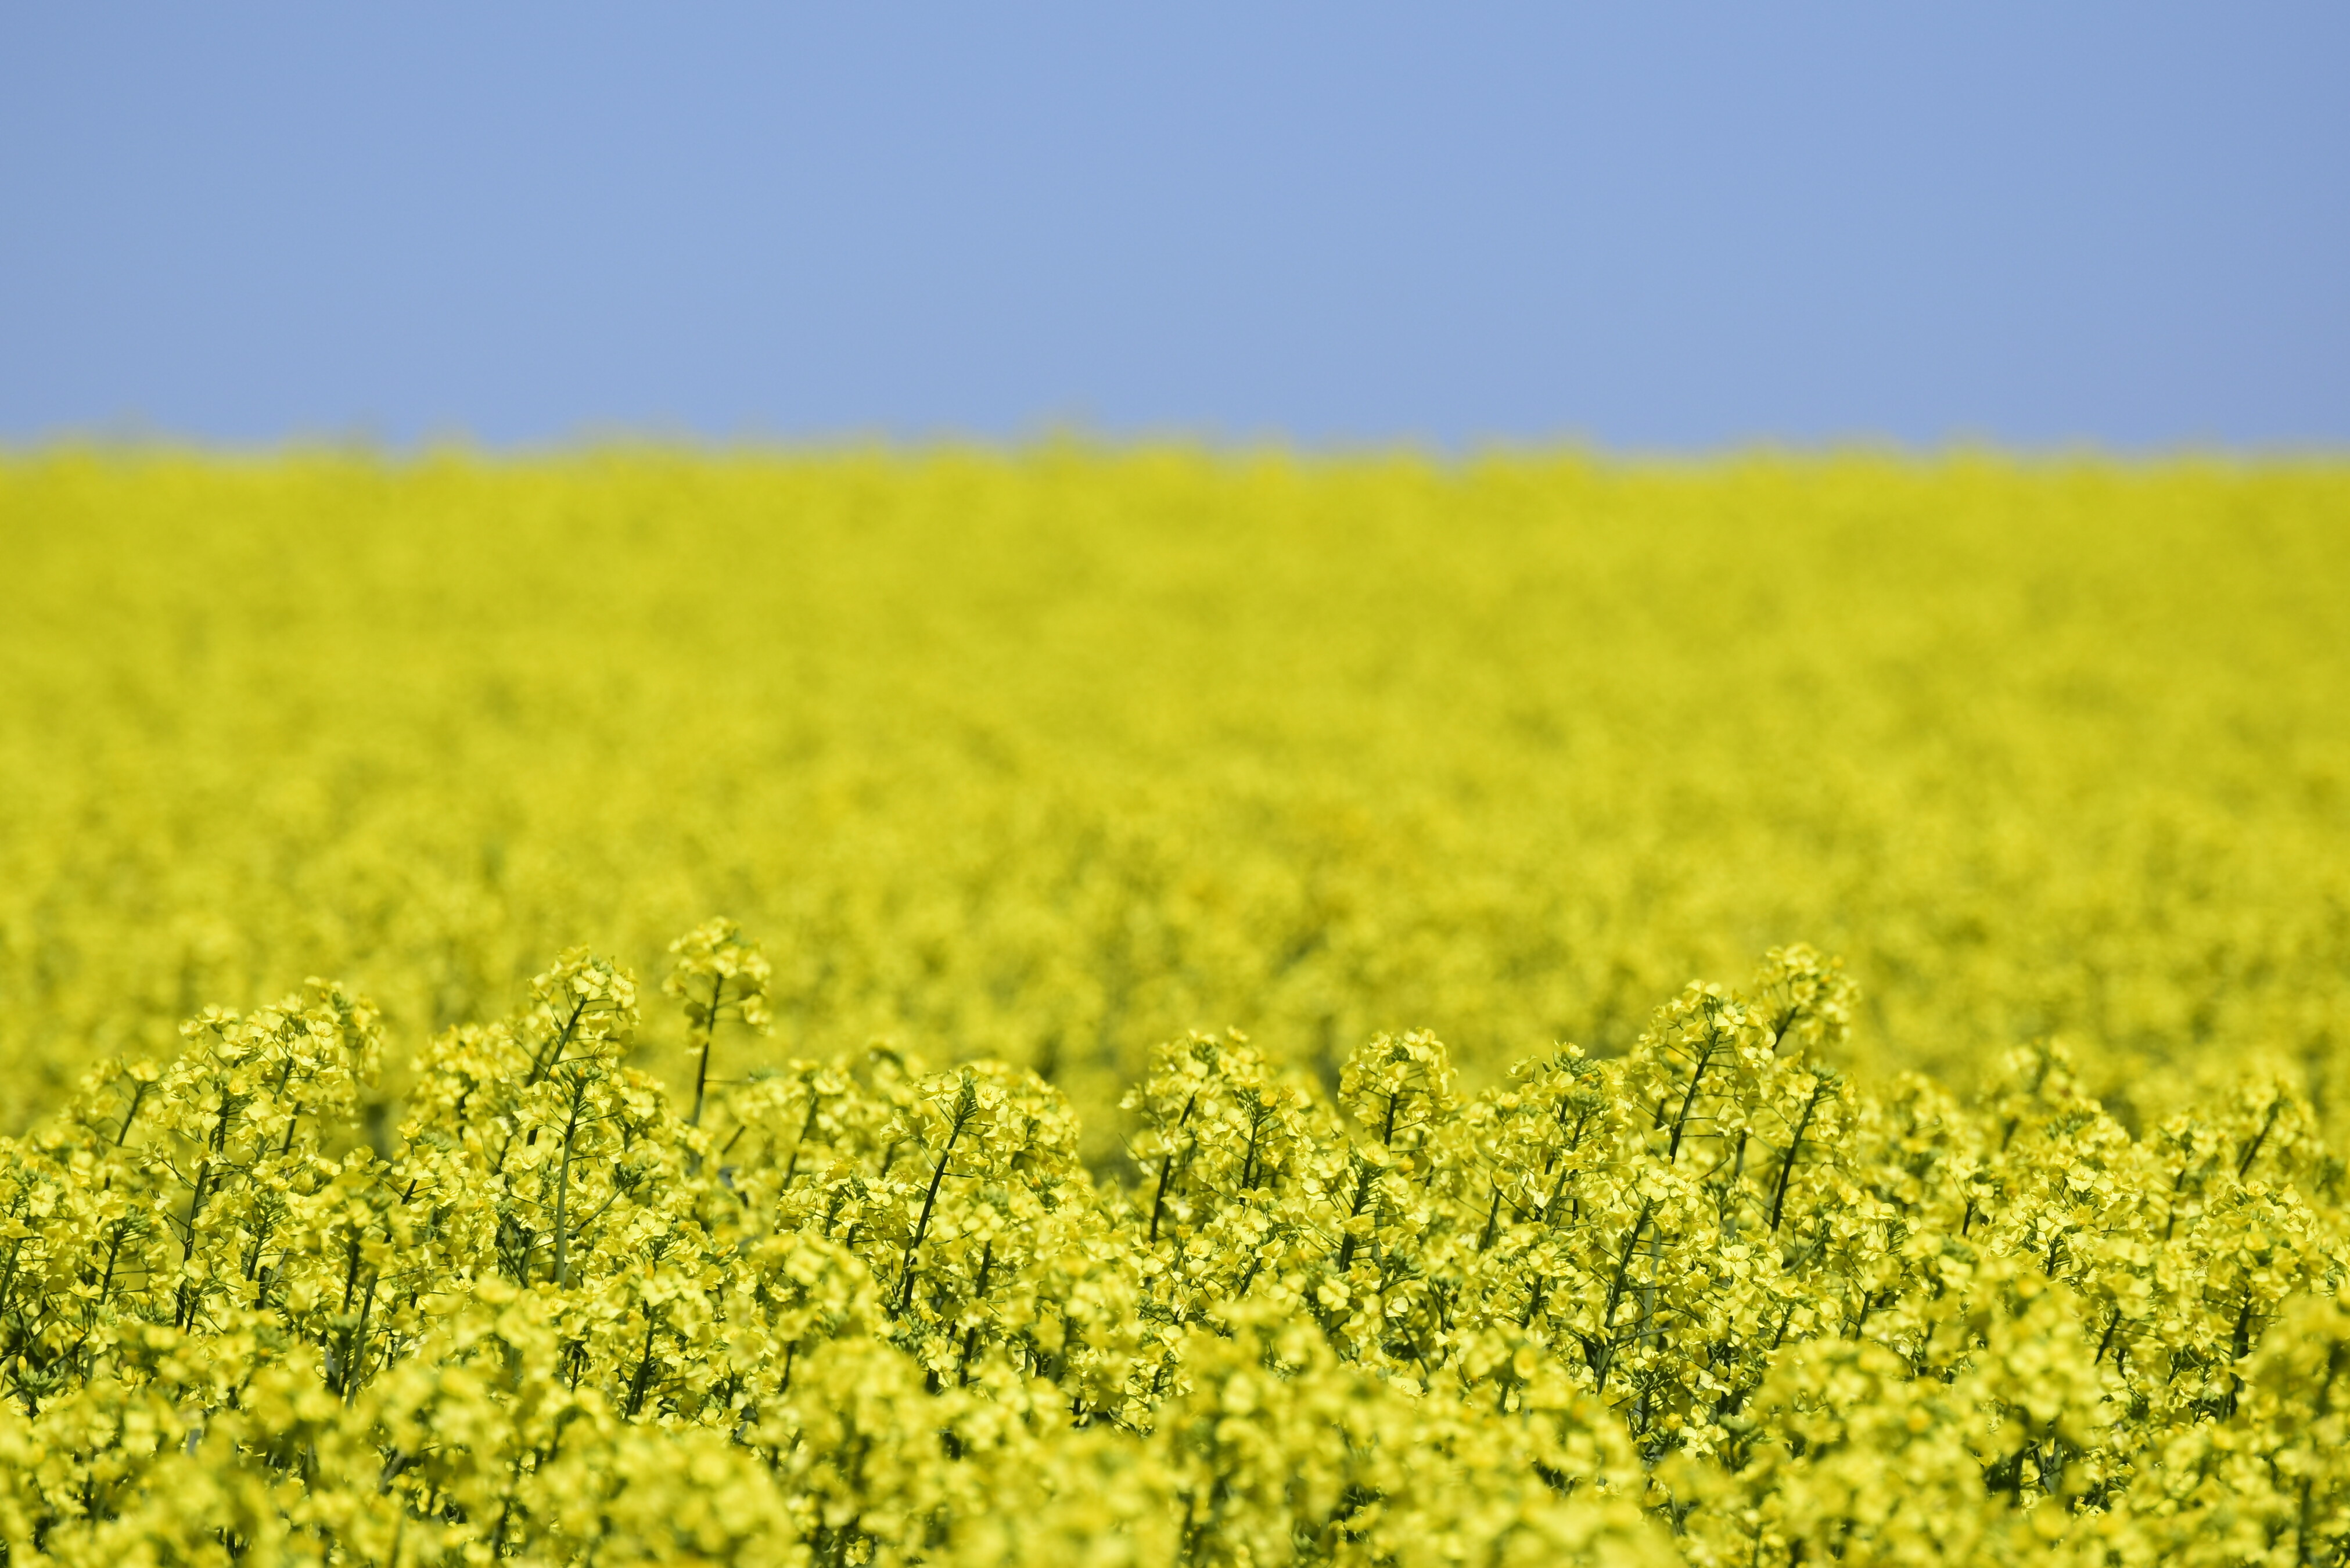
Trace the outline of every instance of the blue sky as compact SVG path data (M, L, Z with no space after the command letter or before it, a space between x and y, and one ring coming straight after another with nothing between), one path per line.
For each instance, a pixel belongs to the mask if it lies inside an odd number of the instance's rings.
M715 439L1021 438L1048 427L1315 444L1582 441L1618 449L1703 451L1751 441L2340 447L2350 441L2350 14L2346 5L12 5L0 17L0 441L142 431L239 444L317 437L534 444L621 431Z

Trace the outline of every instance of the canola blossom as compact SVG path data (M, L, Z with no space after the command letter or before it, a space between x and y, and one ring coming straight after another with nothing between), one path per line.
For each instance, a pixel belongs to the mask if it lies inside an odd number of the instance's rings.
M0 462L0 530L14 572L0 660L0 1561L93 1563L2305 1563L2350 1561L2350 1276L2338 1075L2350 1027L2348 477L2328 465L1746 460L1684 469L1503 455L1459 465L1048 448L1024 454L196 459L55 452Z

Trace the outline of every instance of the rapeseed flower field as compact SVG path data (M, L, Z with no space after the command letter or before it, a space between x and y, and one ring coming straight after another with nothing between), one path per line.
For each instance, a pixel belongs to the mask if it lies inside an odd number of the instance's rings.
M2350 1560L2350 471L2331 463L1754 456L1684 465L1506 453L1457 462L1066 445L775 456L624 450L533 460L35 452L0 470L0 1561L127 1563L2286 1563Z

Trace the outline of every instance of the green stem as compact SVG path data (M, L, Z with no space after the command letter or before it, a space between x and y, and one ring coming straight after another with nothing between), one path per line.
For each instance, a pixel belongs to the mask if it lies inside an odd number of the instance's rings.
M689 1119L690 1126L698 1127L704 1109L708 1067L725 979L722 974L713 980L712 993L705 1021L704 1040L698 1065L693 1109Z
M559 1167L557 1192L554 1221L555 1236L552 1267L554 1282L558 1289L567 1288L567 1212L568 1174L573 1159L576 1136L579 1124L586 1089L586 1080L583 1076L575 1082Z
M967 1078L958 1101L947 1140L935 1165L916 1228L907 1248L901 1264L901 1291L893 1315L902 1315L910 1307L913 1286L913 1262L927 1231L940 1188L955 1143L976 1109L975 1089Z

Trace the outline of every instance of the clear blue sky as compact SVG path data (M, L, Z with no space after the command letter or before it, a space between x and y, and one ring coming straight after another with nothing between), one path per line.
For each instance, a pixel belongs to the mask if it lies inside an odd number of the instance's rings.
M846 435L1018 437L1048 426L1313 442L1583 439L1616 448L1705 450L1744 441L2282 445L2350 444L2350 5L458 5L24 4L0 13L0 441L139 430L239 444L311 435L538 443L614 431L820 441Z

